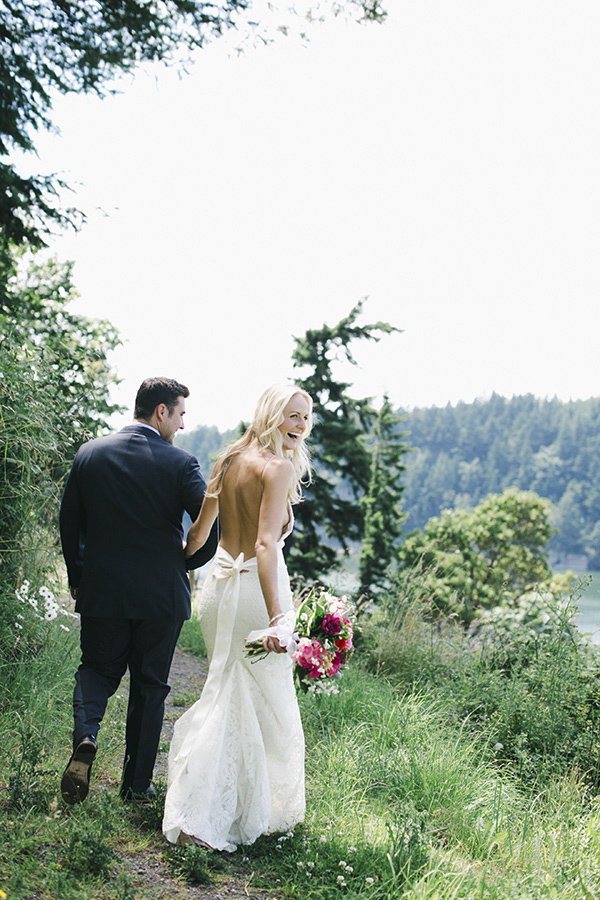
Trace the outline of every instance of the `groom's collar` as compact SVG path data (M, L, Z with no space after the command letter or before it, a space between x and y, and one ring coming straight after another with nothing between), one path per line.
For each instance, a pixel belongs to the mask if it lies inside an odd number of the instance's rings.
M137 431L139 434L142 428L143 429L158 437L162 440L160 433L157 429L150 425L137 420L134 421L134 422L126 426L121 429L122 432L133 431Z
M140 420L135 420L134 424L150 430L157 434L159 437L161 436L159 431L153 426L147 423L139 421Z

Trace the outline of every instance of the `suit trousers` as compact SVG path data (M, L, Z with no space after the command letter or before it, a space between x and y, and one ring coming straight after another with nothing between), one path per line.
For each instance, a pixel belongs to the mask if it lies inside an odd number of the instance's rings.
M74 717L74 747L86 736L97 737L108 700L115 692L128 668L130 677L126 729L126 744L121 793L146 791L150 784L158 750L164 714L164 704L170 688L167 682L174 652L183 622L177 621L103 618L81 615L81 662L75 677L76 682L73 699Z

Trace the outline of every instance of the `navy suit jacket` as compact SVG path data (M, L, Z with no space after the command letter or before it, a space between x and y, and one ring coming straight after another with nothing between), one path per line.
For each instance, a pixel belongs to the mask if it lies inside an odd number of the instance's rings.
M88 616L142 619L184 620L190 617L190 585L186 569L202 565L214 555L217 543L216 526L205 545L186 563L182 547L184 510L194 520L200 510L206 487L195 457L163 440L155 431L136 423L116 433L84 444L77 453L65 487L60 513L61 540L70 586L77 588L76 611Z

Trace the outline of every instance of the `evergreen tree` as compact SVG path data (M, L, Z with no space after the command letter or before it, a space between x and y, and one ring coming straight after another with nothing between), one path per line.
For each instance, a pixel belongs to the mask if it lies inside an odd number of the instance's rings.
M379 340L381 336L399 330L385 322L363 325L356 324L365 302L361 300L344 319L334 326L323 325L320 329L308 330L303 338L297 338L293 356L293 364L300 371L296 382L313 397L315 421L310 441L314 467L313 481L304 501L297 510L297 526L288 556L289 571L310 579L316 579L326 574L335 564L338 547L346 553L351 542L361 540L363 531L363 512L359 503L360 497L368 491L371 474L371 456L365 439L370 433L377 414L369 399L355 399L349 395L350 383L338 379L333 370L333 363L340 360L356 364L349 345L358 340Z
M409 446L401 440L405 436L399 431L404 417L394 411L386 395L375 420L372 440L370 444L371 460L371 476L368 490L359 501L364 520L364 532L359 561L359 594L368 594L386 585L386 573L396 553L396 547L406 515L400 509L403 488L399 482L405 469L404 458Z
M527 395L506 399L494 394L489 400L447 407L412 410L408 415L406 425L411 441L419 449L405 475L403 503L409 528L420 527L447 507L474 506L488 495L513 487L534 492L551 500L557 508L555 515L560 531L549 543L553 553L579 552L596 561L600 558L599 530L595 524L600 521L600 489L598 485L600 468L600 398L563 403L557 399L543 400Z

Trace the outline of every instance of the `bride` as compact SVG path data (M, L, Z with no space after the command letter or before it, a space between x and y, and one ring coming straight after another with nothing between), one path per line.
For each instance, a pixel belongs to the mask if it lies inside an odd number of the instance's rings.
M250 844L262 833L287 830L304 819L304 739L292 676L292 661L274 631L292 609L292 596L282 548L293 527L292 503L300 501L302 482L310 479L309 456L304 443L312 424L312 399L306 392L292 385L271 387L260 397L252 424L241 438L226 450L214 467L200 514L189 532L186 554L191 556L206 540L218 513L221 531L220 544L201 592L197 609L211 664L201 697L176 723L170 749L163 832L170 843L192 842L220 850L235 850L238 843ZM247 635L258 628L268 632L261 640L268 655L257 661L244 655Z

